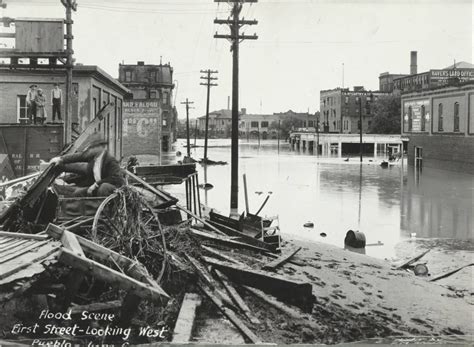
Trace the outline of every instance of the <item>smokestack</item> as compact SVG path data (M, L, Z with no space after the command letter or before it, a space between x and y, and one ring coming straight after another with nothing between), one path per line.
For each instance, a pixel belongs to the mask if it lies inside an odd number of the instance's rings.
M227 109L228 110L230 110L230 96L228 96Z
M417 51L411 51L410 69L410 74L412 75L417 74Z

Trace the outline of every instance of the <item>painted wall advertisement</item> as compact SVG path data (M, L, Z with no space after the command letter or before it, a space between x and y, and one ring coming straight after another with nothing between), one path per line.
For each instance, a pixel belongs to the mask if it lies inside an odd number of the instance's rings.
M133 155L145 154L160 155L161 137L161 124L162 110L159 101L155 100L132 100L123 102L123 154L125 157Z
M422 99L424 100L408 101L404 102L404 131L414 132L429 131L429 123L431 118L430 109L430 104L429 99Z

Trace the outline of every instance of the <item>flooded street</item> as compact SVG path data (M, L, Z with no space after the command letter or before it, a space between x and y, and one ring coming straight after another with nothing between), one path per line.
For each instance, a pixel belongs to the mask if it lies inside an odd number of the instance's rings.
M366 248L366 254L379 258L399 258L411 253L414 247L400 246L400 242L423 239L446 238L451 240L437 242L436 246L442 248L454 248L468 251L472 250L473 232L473 176L438 170L425 169L421 174L415 174L412 168L402 165L382 168L379 164L384 157L366 158L361 166L358 158L320 158L309 152L293 151L287 143L282 143L278 152L277 142L272 140L262 141L260 148L254 139L252 142L242 142L240 146L240 175L247 174L250 212L255 213L269 194L270 198L261 215L278 216L282 233L295 239L328 243L341 247L346 233L350 229L363 231L367 238L367 244L384 244ZM207 191L201 190L201 201L225 214L229 214L230 178L230 165L205 167L198 165L200 183L209 182L215 187ZM209 159L230 162L230 140L209 140ZM191 152L193 159L203 158L203 140L197 140L197 146ZM239 184L239 211L245 211L244 192L241 177ZM186 152L184 139L179 139L176 145L176 151ZM163 159L163 164L172 163L183 158L172 155ZM184 187L172 187L174 194L184 194ZM314 222L314 228L303 227L306 222Z

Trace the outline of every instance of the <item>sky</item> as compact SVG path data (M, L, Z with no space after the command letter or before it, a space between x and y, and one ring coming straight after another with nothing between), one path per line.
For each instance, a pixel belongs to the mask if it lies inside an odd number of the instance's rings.
M321 90L358 85L373 90L378 90L378 77L381 72L409 73L410 51L418 50L418 72L450 66L455 60L472 62L473 46L473 1L463 0L282 0L259 0L258 4L244 5L243 18L258 20L258 25L244 27L242 31L248 34L257 34L259 38L242 42L240 48L240 108L246 108L248 113L270 113L290 110L313 113L319 109L319 94ZM232 60L229 41L212 38L215 33L228 33L228 27L214 24L214 18L228 18L230 6L226 3L216 3L212 0L77 0L78 10L73 14L75 62L99 66L113 76L117 78L119 62L132 63L139 61L155 64L170 62L174 69L175 97L180 119L185 117L185 107L180 103L187 98L194 103L190 118L205 115L206 88L200 85L200 69L218 70L218 86L211 89L211 110L227 108L227 100L231 93ZM0 9L0 16L14 17L37 17L64 18L64 9L59 0L3 0L7 5L6 9ZM9 30L0 26L0 32Z

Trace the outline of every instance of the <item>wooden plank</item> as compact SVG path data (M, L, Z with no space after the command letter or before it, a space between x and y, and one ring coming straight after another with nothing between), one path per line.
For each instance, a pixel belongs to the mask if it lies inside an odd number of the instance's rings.
M179 205L176 205L177 208L196 219L197 221L201 222L205 226L219 235L226 235L226 234L208 222L204 219L195 214L187 209Z
M94 303L83 305L74 305L70 307L71 313L72 314L80 314L84 311L93 312L97 312L116 309L121 307L122 303L120 300L115 300L113 301Z
M194 293L186 293L183 299L178 317L175 326L173 333L172 343L189 343L192 337L192 330L193 330L197 307L201 305L201 299L199 295Z
M85 254L103 261L111 261L118 264L127 275L141 282L145 282L150 276L143 265L131 259L121 255L120 254L91 241L76 234L76 238L81 246ZM46 233L56 239L61 239L64 231L63 229L53 224L49 224L46 230Z
M273 270L287 262L298 252L303 248L301 247L297 247L287 252L279 257L268 263L263 266L262 269Z
M64 247L68 249L72 252L79 256L86 257L81 246L80 246L79 242L76 237L76 235L66 230L64 230L61 239L61 241Z
M312 327L319 330L321 328L316 322L312 321L312 317L302 312L279 301L275 298L255 288L248 286L243 286L246 290L282 312L294 319L305 321L307 326L308 325Z
M419 260L420 259L430 251L430 249L429 249L412 258L396 268L397 269L403 269L407 267L413 263Z
M238 307L253 324L258 324L262 323L253 315L248 306L236 290L231 284L228 278L222 273L218 270L214 270L216 274L223 284L225 288Z
M22 233L18 233L10 232L0 231L0 236L5 237L17 238L24 239L43 240L47 239L49 237L46 235L28 234Z
M17 257L26 253L28 253L48 243L50 241L44 241L40 242L36 242L33 244L24 248L22 248L22 250L14 254L9 257L1 258L0 260L0 264L2 264L12 260L12 259L17 258Z
M239 237L239 241L245 243L258 247L263 248L270 252L274 252L275 251L275 247L264 242L251 236L245 234L239 231L229 227L213 221L209 221L210 225L211 224L226 234L226 235L234 237Z
M24 241L14 243L13 245L8 245L0 249L0 261L4 258L8 257L8 256L16 253L23 249L25 247L27 247L33 245L37 243L37 241L33 240L22 240Z
M218 257L233 263L238 265L245 266L245 264L225 254L224 254L213 248L208 246L202 245L201 248Z
M210 288L202 284L199 284L199 287L203 292L221 311L248 340L255 344L261 344L264 342L252 332L236 315L233 311L226 307L220 299L216 296L214 294Z
M467 267L474 266L474 263L470 263L462 266L450 271L446 272L435 277L429 280L432 282L445 278L454 274Z
M219 243L221 243L233 248L244 248L253 250L259 252L267 253L268 251L267 249L255 246L245 243L237 241L234 240L228 237L224 237L217 235L211 235L211 234L194 229L191 228L190 230L194 235Z
M6 279L8 277L18 272L27 268L33 264L37 263L45 259L58 252L60 245L56 243L46 243L34 253L30 257L30 255L15 259L14 263L2 265L2 269L0 273L0 280Z
M178 199L175 198L169 194L158 189L154 187L136 175L127 170L125 170L126 175L130 176L132 178L141 184L150 191L156 195L161 199L164 201L158 206L157 207L163 208L171 206L177 203Z
M287 302L293 303L303 308L311 307L314 300L312 293L312 286L310 283L289 279L274 273L268 273L260 270L256 270L224 262L211 258L202 256L202 259L207 263L219 269L224 273L234 282L245 285L250 285L271 294L280 299Z
M109 268L108 267L93 260L81 257L78 256L67 249L63 249L59 259L59 261L78 270L84 271L91 275L109 283L112 283L119 288L127 291L131 291L142 298L156 300L169 299L169 295L159 287L154 287L147 285L119 272Z

